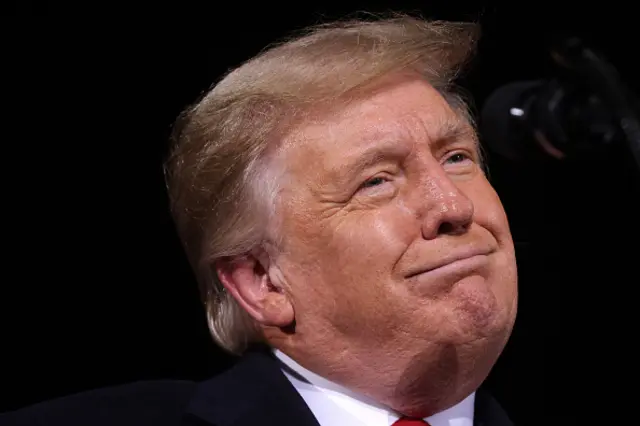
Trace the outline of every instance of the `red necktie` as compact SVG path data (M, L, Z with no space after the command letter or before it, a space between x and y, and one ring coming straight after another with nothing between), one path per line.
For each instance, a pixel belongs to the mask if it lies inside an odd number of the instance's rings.
M392 426L429 426L429 424L425 421L421 419L413 419L404 417L394 422Z

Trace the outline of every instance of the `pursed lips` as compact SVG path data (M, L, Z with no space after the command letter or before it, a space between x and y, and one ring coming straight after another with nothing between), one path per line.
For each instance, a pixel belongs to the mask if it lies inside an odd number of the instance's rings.
M406 275L406 278L411 278L418 275L429 272L448 265L458 261L472 258L476 256L487 256L496 250L486 245L476 245L474 246L469 246L452 251L443 257L438 258L436 261L426 265L422 265L418 268L415 268Z

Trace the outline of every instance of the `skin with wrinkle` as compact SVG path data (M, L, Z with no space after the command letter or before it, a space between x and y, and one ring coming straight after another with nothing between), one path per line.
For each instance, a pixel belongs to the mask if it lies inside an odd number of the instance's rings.
M261 325L269 345L279 349L310 370L407 415L424 417L452 406L474 391L484 380L507 341L515 319L517 294L515 256L507 219L499 199L483 173L473 128L456 114L437 91L420 79L401 76L389 80L378 90L341 108L325 111L289 133L272 158L284 172L276 210L283 237L263 262L271 291L264 299L275 299L286 316L261 307L261 301L241 298L242 281L222 280ZM482 251L480 266L467 273L439 273L444 258L463 251ZM295 321L295 329L284 331L284 326ZM415 273L423 268L436 271Z

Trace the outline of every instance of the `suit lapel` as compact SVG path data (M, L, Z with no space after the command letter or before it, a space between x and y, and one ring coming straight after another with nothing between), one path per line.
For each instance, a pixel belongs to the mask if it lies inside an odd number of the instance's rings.
M183 426L320 426L302 398L281 371L280 366L268 351L260 348L248 352L229 370L199 385L190 403L184 418ZM494 398L481 387L476 393L474 411L474 426L513 426L506 413Z
M319 426L315 418L299 394L280 370L279 365L269 352L257 348L247 353L229 370L199 385L189 405L184 420L183 426L209 425L222 426Z
M476 393L474 411L474 426L514 426L507 414L494 398L485 390L481 386Z

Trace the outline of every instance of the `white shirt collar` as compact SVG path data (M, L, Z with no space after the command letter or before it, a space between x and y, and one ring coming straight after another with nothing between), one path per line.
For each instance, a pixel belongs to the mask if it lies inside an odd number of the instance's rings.
M275 355L284 365L283 372L303 398L321 426L390 426L399 418L398 414L365 397L323 378L301 366L292 359L280 351L276 350ZM432 426L473 426L475 392L473 393L456 405L425 419Z

